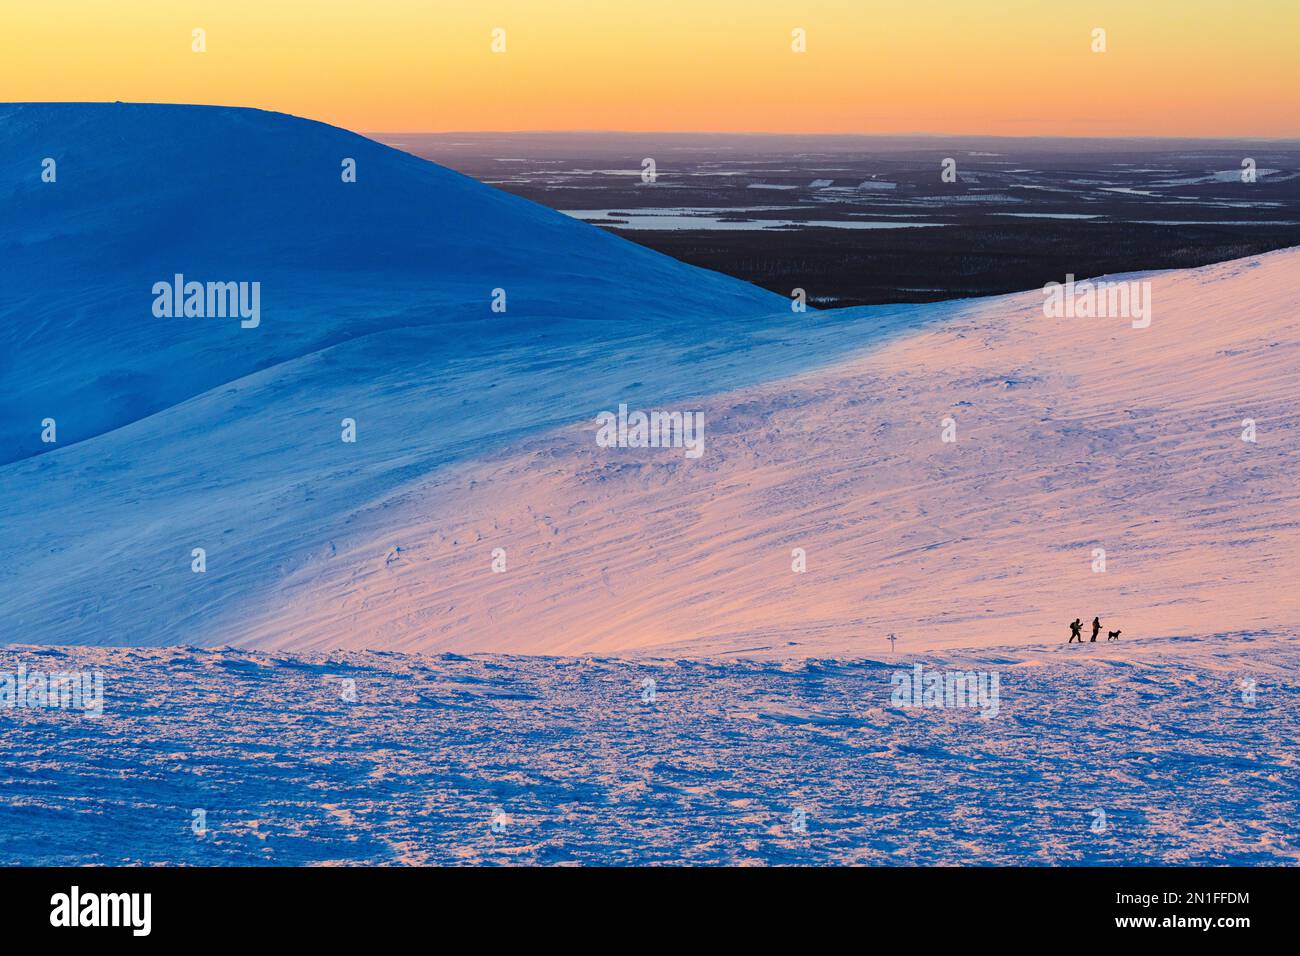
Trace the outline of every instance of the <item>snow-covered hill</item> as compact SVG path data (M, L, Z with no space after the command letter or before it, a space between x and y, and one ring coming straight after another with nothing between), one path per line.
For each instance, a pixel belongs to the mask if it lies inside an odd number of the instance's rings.
M0 231L0 443L0 640L17 642L679 655L858 656L878 650L891 631L915 647L1063 642L1068 620L1097 616L1128 639L1250 631L1293 634L1300 612L1290 580L1300 558L1294 384L1300 369L1300 251L1150 277L1154 320L1044 318L1041 293L927 306L793 313L780 297L670 260L407 155L324 125L249 110L104 104L0 108L0 193L9 197ZM262 282L261 323L245 330L235 318L156 318L151 285L179 271L192 279ZM634 409L702 410L705 452L598 447L594 417L625 402ZM40 443L43 418L58 420L58 444ZM56 183L41 182L42 157L58 158ZM506 289L507 312L491 312L492 289ZM340 164L357 159L357 183L342 182ZM341 441L343 419L356 422L356 442ZM1258 441L1241 441L1244 419L1255 421ZM191 570L197 548L206 552L206 572Z
M451 460L487 450L514 434L587 416L575 388L605 402L653 378L687 389L754 378L733 348L763 329L750 318L786 308L783 299L727 277L693 268L352 133L287 116L240 109L110 104L0 106L0 395L0 622L0 639L143 643L228 639L244 617L275 596L285 572L329 550L331 535L375 499ZM156 317L153 287L178 273L190 280L260 282L260 322L246 329L238 318ZM207 577L191 577L190 553L199 546L213 557ZM358 421L358 444L339 442L344 417ZM771 349L806 356L808 347L780 340ZM45 419L55 420L57 443L42 443ZM343 160L356 160L356 183L343 182ZM43 182L44 158L55 159L54 182ZM505 292L505 312L492 310L496 288ZM708 333L730 343L714 356ZM223 615L234 616L233 632L216 628ZM700 360L676 365L669 356L695 354Z
M1122 639L1253 630L1295 635L1300 624L1300 594L1292 583L1300 563L1300 252L1292 251L1150 277L1154 319L1138 330L1128 318L1045 319L1041 291L968 304L928 327L875 345L827 368L698 399L706 424L706 452L695 461L668 450L598 448L595 421L524 441L511 449L416 484L369 532L360 530L334 560L289 575L291 599L243 634L260 645L335 647L354 633L371 634L371 646L504 652L858 656L877 652L892 631L910 648L1063 642L1075 617L1123 631ZM508 574L489 574L490 551L501 546L510 557ZM794 572L795 548L805 553L807 572Z
M109 431L253 373L369 337L422 332L419 351L428 358L480 356L511 337L575 336L586 324L629 322L648 329L664 321L714 319L781 308L781 299L736 280L693 268L451 171L349 132L295 117L249 109L135 104L0 104L0 372L5 398L0 425L0 463L50 451L40 440L39 422L48 415L59 422L60 446ZM261 282L261 324L240 330L237 320L154 317L152 286L179 273L188 280ZM494 288L505 289L507 312L491 312ZM344 182L344 161L355 162L355 182ZM46 182L45 159L52 159L54 182Z
M1151 278L1158 314L1149 329L1132 329L1128 320L1044 320L1039 293L950 308L942 322L878 343L828 367L688 401L706 421L705 453L695 461L671 450L601 448L594 421L533 434L496 451L432 470L355 519L300 566L286 569L276 599L241 620L225 639L254 646L564 653L853 657L876 652L893 632L910 648L1064 641L1067 621L1095 616L1130 639L1252 630L1294 635L1300 608L1288 578L1300 562L1297 420L1291 384L1300 372L1295 252ZM508 556L506 573L492 573L492 554L499 547ZM806 555L807 572L792 571L796 547ZM956 441L942 442L944 419L953 420ZM1256 442L1242 441L1245 420L1253 420Z

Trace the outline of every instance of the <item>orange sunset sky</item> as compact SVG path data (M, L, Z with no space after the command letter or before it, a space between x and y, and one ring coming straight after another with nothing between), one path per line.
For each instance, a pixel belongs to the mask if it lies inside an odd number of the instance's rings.
M148 101L244 105L284 111L363 131L614 129L618 130L1300 137L1300 1L1271 0L1242 4L1201 0L1100 2L916 0L880 3L863 0L500 0L61 0L54 4L0 0L0 90L8 101ZM1106 29L1107 52L1092 53L1092 30ZM806 53L791 51L794 29L806 30ZM194 28L206 31L206 53L191 50ZM505 53L491 50L494 28L505 29Z

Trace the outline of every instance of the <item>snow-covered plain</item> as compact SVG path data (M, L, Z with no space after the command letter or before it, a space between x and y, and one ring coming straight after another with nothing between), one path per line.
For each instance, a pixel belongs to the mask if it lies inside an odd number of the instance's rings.
M1300 368L1300 250L1130 280L1151 282L1153 320L1044 318L1041 292L933 305L796 313L778 296L673 261L348 132L255 110L111 105L1 106L0 348L0 670L102 668L109 684L102 718L44 709L0 709L0 862L865 862L870 863L1295 862L1300 537L1296 389ZM891 707L890 677L917 661L1001 676L1000 714ZM197 279L261 281L262 323L153 317L151 284L180 272ZM597 447L594 417L619 406L703 411L705 452ZM1067 621L1096 616L1122 640L1065 647ZM58 156L58 183L39 181L43 156ZM39 442L44 417L58 419L58 444ZM344 157L358 159L358 182L339 181ZM209 834L190 833L193 810L207 810ZM357 442L340 442L341 419L356 420ZM493 289L507 290L508 312L491 312ZM206 549L207 571L191 571L192 548Z

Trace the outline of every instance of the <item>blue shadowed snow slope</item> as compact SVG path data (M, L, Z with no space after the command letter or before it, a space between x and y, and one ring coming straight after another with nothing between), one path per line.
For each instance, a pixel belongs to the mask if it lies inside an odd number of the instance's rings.
M656 324L776 311L784 301L745 283L691 267L423 160L334 127L285 115L241 108L121 104L23 104L0 106L0 361L0 464L51 450L40 442L39 421L48 416L59 422L59 447L108 431L230 381L339 343L393 328L433 328L442 336L427 347L474 351L521 327L534 331L582 320ZM152 285L179 273L191 280L261 282L261 327L242 331L234 319L154 318ZM495 315L489 308L493 288L505 288L509 311ZM357 161L356 183L342 182L343 159ZM57 182L42 182L42 161L57 161Z

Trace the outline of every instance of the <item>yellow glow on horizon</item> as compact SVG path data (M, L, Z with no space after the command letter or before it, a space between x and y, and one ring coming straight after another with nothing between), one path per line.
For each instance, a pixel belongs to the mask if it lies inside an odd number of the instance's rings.
M60 0L59 4L9 3L0 18L0 85L6 100L214 103L280 110L363 131L616 129L840 133L935 133L1009 135L1300 136L1300 2L1268 0L1237 8L1206 0L1091 0L1087 5L1030 0L867 2L860 0L367 0ZM191 52L191 29L206 29L207 53ZM1107 53L1090 52L1094 27L1107 30ZM791 30L807 31L807 53L791 52ZM492 28L506 29L506 53L491 52Z

